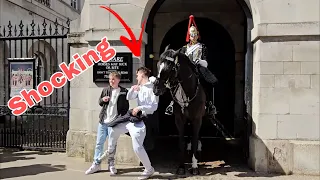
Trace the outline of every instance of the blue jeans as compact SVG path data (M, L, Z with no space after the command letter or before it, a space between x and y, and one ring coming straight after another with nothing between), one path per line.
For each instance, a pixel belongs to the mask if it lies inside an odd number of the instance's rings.
M98 161L98 158L104 153L103 148L104 150L104 145L109 134L108 132L110 132L110 127L109 127L104 123L99 123L98 126L97 131L96 148L95 146L94 162L95 164L99 164L102 163Z

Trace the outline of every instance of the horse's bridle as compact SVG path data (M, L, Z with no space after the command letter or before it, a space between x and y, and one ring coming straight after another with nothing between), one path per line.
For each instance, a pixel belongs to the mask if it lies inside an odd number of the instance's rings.
M178 61L178 57L177 55L175 59L171 57L166 57L165 59L173 62L174 64L174 68L173 66L172 70L175 71L174 79L176 79L172 82L169 81L170 77L164 84L170 91L172 97L174 101L175 101L179 104L183 104L182 110L189 105L190 102L194 100L198 93L200 82L198 77L197 80L197 86L196 91L191 99L188 96L187 99L182 101L182 102L178 100L175 96L179 88L179 84L181 87L182 80L179 80L178 76L178 73L180 69L180 65ZM195 75L193 72L188 76L187 80L188 79ZM178 80L176 80L177 78ZM172 85L174 86L171 86Z

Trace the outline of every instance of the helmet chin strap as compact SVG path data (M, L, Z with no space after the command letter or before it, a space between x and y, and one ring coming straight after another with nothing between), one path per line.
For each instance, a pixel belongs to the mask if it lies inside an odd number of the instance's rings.
M196 44L198 41L196 40L191 40L190 43L192 45Z
M189 43L192 45L196 44L198 41L197 39L191 39L193 40L190 39Z

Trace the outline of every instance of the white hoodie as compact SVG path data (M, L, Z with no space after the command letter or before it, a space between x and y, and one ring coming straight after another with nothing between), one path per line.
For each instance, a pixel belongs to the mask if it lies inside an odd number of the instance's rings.
M132 86L127 93L127 100L133 100L137 98L138 107L142 112L143 115L153 114L157 109L158 107L159 97L154 95L153 90L153 84L151 81L153 80L151 76L146 84L142 85L139 86L139 91L134 91Z

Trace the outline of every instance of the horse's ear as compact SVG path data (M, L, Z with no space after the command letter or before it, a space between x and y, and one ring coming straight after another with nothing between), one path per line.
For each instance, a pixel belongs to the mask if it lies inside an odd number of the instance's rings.
M164 52L168 50L170 45L171 44L167 45L164 51Z
M173 55L173 57L175 57L179 54L181 49L179 49L175 51Z

